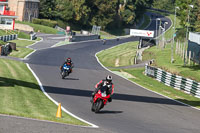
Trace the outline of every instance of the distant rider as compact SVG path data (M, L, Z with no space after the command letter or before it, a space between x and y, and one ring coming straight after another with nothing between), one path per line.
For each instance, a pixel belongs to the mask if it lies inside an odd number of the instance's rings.
M66 66L70 66L70 72L69 73L73 72L72 71L72 67L73 69L74 65L70 57L66 59L62 66L60 66L61 72L63 67L66 63Z
M107 78L100 81L95 85L95 89L93 93L92 94L91 103L93 100L94 96L98 91L98 90L102 88L100 87L107 86L107 94L110 94L110 99L109 97L108 102L112 102L111 94L112 96L114 92L114 84L112 82L112 76L109 75L106 77Z

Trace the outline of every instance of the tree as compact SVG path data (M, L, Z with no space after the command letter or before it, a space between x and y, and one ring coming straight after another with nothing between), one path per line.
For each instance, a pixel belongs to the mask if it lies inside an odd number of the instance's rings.
M70 0L57 0L57 4L56 7L57 11L56 14L59 14L57 16L64 21L68 22L73 21L74 17L75 11L72 4Z
M105 29L107 25L113 21L116 14L116 6L117 0L94 0L94 1L91 6L91 11L92 11L90 24L93 25L97 25L101 26L102 29Z
M190 5L194 5L195 0L176 0L176 6L178 6L180 10L177 11L177 16L180 20L180 24L183 28L190 27L188 26L193 25L194 18L193 13L193 7L192 9ZM188 14L190 19L190 21L188 24Z
M85 25L87 25L89 20L89 14L91 13L91 9L87 6L87 4L85 0L72 0L72 4L75 12L74 11L75 15L74 13L74 19L79 23Z
M175 0L154 0L153 4L153 8L164 10L171 12L174 12L174 8Z
M200 0L197 0L196 4L195 5L196 12L195 13L196 19L194 27L196 32L200 32Z
M56 16L56 10L55 9L56 5L56 1L54 0L40 0L39 16L41 18L54 19Z

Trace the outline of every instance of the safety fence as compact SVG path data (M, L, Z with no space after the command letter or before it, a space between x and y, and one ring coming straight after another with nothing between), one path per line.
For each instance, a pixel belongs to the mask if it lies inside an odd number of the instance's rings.
M160 82L164 83L165 85L170 86L176 89L181 90L188 94L194 95L195 97L200 98L200 83L190 79L186 78L173 74L170 73L163 70L159 68L154 67L147 65L145 67L145 73L146 75L154 78Z
M11 34L13 35L8 35L0 36L0 40L4 41L5 42L12 40L14 40L18 38L18 35L16 34Z

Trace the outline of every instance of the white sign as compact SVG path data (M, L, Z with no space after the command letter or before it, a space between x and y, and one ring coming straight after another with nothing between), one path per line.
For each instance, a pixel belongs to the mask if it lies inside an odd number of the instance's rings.
M200 34L191 32L189 32L189 40L196 43L200 45Z
M154 37L154 31L144 30L142 30L130 29L130 35L135 36L148 37Z

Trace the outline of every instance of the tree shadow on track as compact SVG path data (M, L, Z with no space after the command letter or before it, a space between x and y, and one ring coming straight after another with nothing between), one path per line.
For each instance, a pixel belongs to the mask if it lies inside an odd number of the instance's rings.
M171 105L186 106L186 105L180 103L170 99L168 99L164 97L159 96L157 97L143 96L126 94L114 93L113 97L112 95L113 100L127 101L138 102L150 103L161 104ZM90 98L93 91L94 90L85 90L68 88L64 88L48 86L44 86L45 91L48 93L60 94L69 95L73 96L86 97ZM3 87L8 87L13 88L17 85L18 86L26 87L40 90L38 84L21 80L14 79L2 77L0 77L0 88ZM197 101L191 101L179 99L177 99L177 100L185 103L195 107L199 107L200 105L200 101L196 100ZM109 113L108 111L107 113Z
M112 95L113 100L129 101L136 102L152 103L159 104L174 105L183 106L187 106L185 105L180 103L173 100L162 97L158 96L160 97L141 96L137 95L124 94L114 93L113 97ZM85 90L76 89L66 88L60 88L54 87L44 86L46 92L48 93L61 94L75 96L86 97L90 98L93 91ZM196 102L196 105L200 106L200 102L198 101L193 101Z
M115 111L105 110L102 110L96 114L114 114L123 113L123 111Z
M62 80L79 80L79 78L69 78L67 77Z

